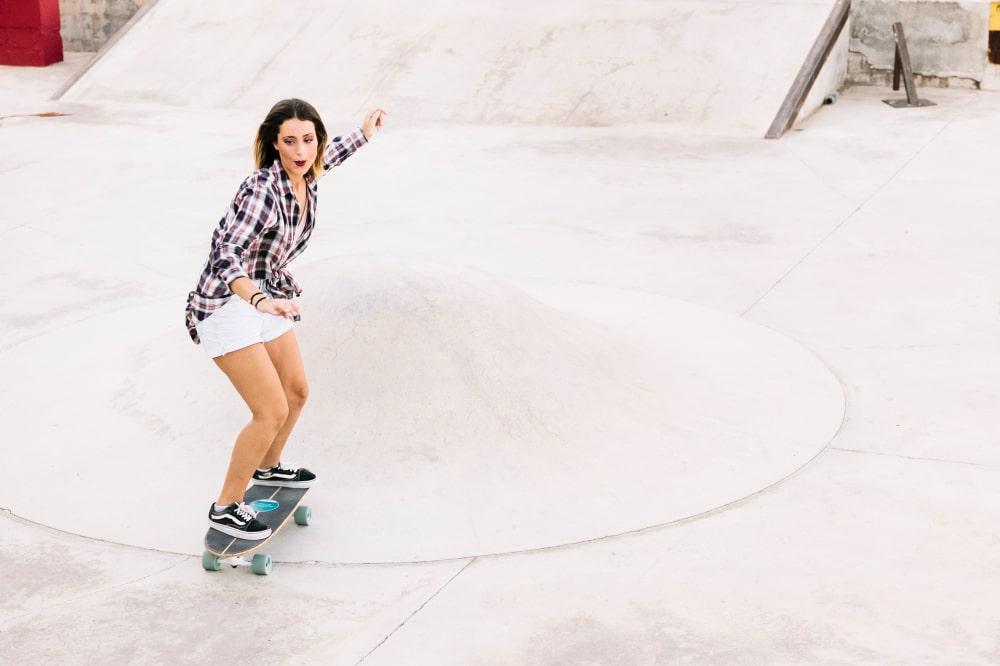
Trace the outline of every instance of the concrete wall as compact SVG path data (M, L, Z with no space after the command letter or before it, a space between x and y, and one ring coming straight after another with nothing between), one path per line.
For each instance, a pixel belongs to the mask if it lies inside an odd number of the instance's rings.
M894 44L891 25L898 20L903 23L912 64L919 86L982 88L995 88L1000 67L987 63L989 1L959 2L935 0L855 0L852 15L848 83L890 86L894 57Z
M64 48L68 51L97 51L149 0L59 0L61 19L61 32Z

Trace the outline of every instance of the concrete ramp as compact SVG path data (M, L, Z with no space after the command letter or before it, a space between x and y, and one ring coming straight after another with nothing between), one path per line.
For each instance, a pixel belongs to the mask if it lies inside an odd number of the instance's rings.
M637 1L461 2L378 0L371 2L300 2L293 6L268 0L249 0L238 5L184 0L160 0L61 97L71 102L148 103L200 108L240 109L262 113L278 99L295 95L313 102L325 116L354 117L375 104L386 107L399 120L485 124L607 125L661 123L734 134L763 135L831 9L833 0L768 2ZM837 89L846 71L846 33L829 60L801 114L815 110L825 93Z

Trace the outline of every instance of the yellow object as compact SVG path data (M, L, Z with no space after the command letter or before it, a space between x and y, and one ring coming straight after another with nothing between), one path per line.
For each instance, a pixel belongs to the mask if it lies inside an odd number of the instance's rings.
M992 2L990 8L989 31L1000 31L1000 2Z

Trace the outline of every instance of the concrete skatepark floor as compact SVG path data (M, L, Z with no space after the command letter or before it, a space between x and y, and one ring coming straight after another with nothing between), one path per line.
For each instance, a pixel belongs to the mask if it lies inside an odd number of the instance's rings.
M77 58L37 79L0 67L0 137L6 315L0 321L0 409L8 427L2 450L19 471L0 488L0 650L18 663L203 663L224 657L248 663L424 664L867 663L998 663L1000 468L995 417L1000 350L993 167L1000 96L976 91L933 90L934 108L898 112L881 103L886 90L852 87L777 143L720 129L716 115L704 132L640 122L589 127L443 122L392 114L385 132L326 179L320 230L293 270L305 287L300 335L313 389L292 455L320 472L314 525L278 537L272 576L200 569L201 520L244 414L236 396L180 326L184 299L203 260L210 229L244 173L260 108L164 105L163 100L47 99L85 59ZM353 128L361 118L336 110L324 119L334 132ZM212 403L212 419L191 406Z

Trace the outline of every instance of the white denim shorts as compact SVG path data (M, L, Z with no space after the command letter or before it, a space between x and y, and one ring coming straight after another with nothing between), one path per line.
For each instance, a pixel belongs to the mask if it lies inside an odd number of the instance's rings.
M293 321L283 317L258 311L245 300L234 294L224 305L196 325L197 333L206 352L213 358L259 343L268 342L277 338L293 328ZM257 284L259 290L271 297L263 285L263 281Z

